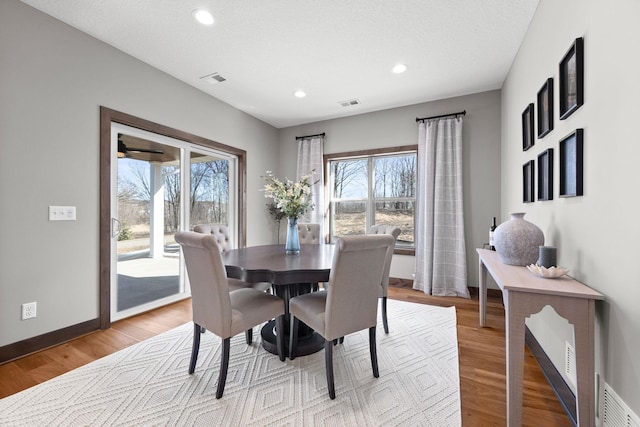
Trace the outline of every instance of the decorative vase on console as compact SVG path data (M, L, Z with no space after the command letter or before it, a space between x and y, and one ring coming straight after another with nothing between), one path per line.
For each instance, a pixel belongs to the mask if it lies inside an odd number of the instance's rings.
M300 253L300 245L298 229L297 222L298 224L298 217L289 217L288 222L287 235L285 247L285 253L289 255L296 255Z
M539 246L544 245L544 235L541 229L534 224L524 219L525 213L511 213L511 219L501 224L495 229L494 236L494 243L497 253L504 264L522 266L526 266L537 262L539 254Z

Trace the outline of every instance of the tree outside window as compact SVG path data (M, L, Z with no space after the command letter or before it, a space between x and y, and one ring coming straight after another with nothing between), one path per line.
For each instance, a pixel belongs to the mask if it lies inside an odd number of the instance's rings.
M413 249L416 245L414 240L417 170L417 157L416 150L392 154L382 153L363 155L353 154L344 157L334 156L329 162L330 184L330 234L332 239L342 236L365 234L370 227L376 224L384 224L396 226L402 230L397 242L397 248Z

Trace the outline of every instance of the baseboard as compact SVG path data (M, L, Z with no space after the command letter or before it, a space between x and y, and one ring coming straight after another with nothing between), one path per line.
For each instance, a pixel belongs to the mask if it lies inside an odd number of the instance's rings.
M62 343L100 329L100 319L94 319L85 322L54 331L1 347L0 348L0 364L8 362L27 355Z
M577 425L576 406L576 400L575 396L539 343L528 327L525 327L525 343L532 353L539 365L542 371L568 416L574 427Z
M402 288L413 289L413 280L411 279L389 277L389 286L398 288ZM502 298L502 293L500 289L493 289L489 288L491 289L487 289L487 296L493 298ZM470 296L477 297L479 293L479 287L468 287Z
M411 289L413 285L413 280L411 279L407 279L390 277L389 280L389 286L404 288L409 288Z

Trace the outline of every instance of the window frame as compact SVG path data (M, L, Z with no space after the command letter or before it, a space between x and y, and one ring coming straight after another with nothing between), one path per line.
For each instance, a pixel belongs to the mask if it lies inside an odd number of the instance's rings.
M331 227L333 203L332 186L332 179L330 165L331 161L338 160L345 160L361 158L370 162L377 157L381 157L411 153L418 154L418 144L414 145L408 145L356 151L327 154L323 154L323 166L326 178L324 186L325 198L327 205L325 210L324 223L326 234L326 242L332 243ZM373 174L368 174L369 185L366 202L373 205L374 209L367 209L367 222L372 223L375 213L375 201L381 201L374 197L374 189L372 184ZM400 247L396 246L393 254L408 255L415 255L415 247ZM415 202L417 207L417 199L418 195L416 190ZM421 166L417 163L416 170ZM414 246L415 246L415 233L414 235ZM414 224L415 222L415 211L414 213ZM396 200L399 198L392 198L391 199Z

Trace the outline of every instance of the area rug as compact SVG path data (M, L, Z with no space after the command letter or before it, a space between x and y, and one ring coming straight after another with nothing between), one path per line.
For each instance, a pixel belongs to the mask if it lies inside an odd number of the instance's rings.
M374 378L371 369L367 330L346 336L343 344L334 347L334 360L336 399L330 401L327 391L323 351L283 362L261 348L259 329L254 328L254 343L246 346L244 334L232 338L228 376L223 398L215 400L220 354L220 339L208 331L203 335L197 367L193 376L187 373L192 340L192 324L188 323L21 392L0 400L0 426L252 426L460 426L461 422L458 356L455 307L445 308L388 300L389 334L385 335L381 323L378 328L377 344L380 378Z

